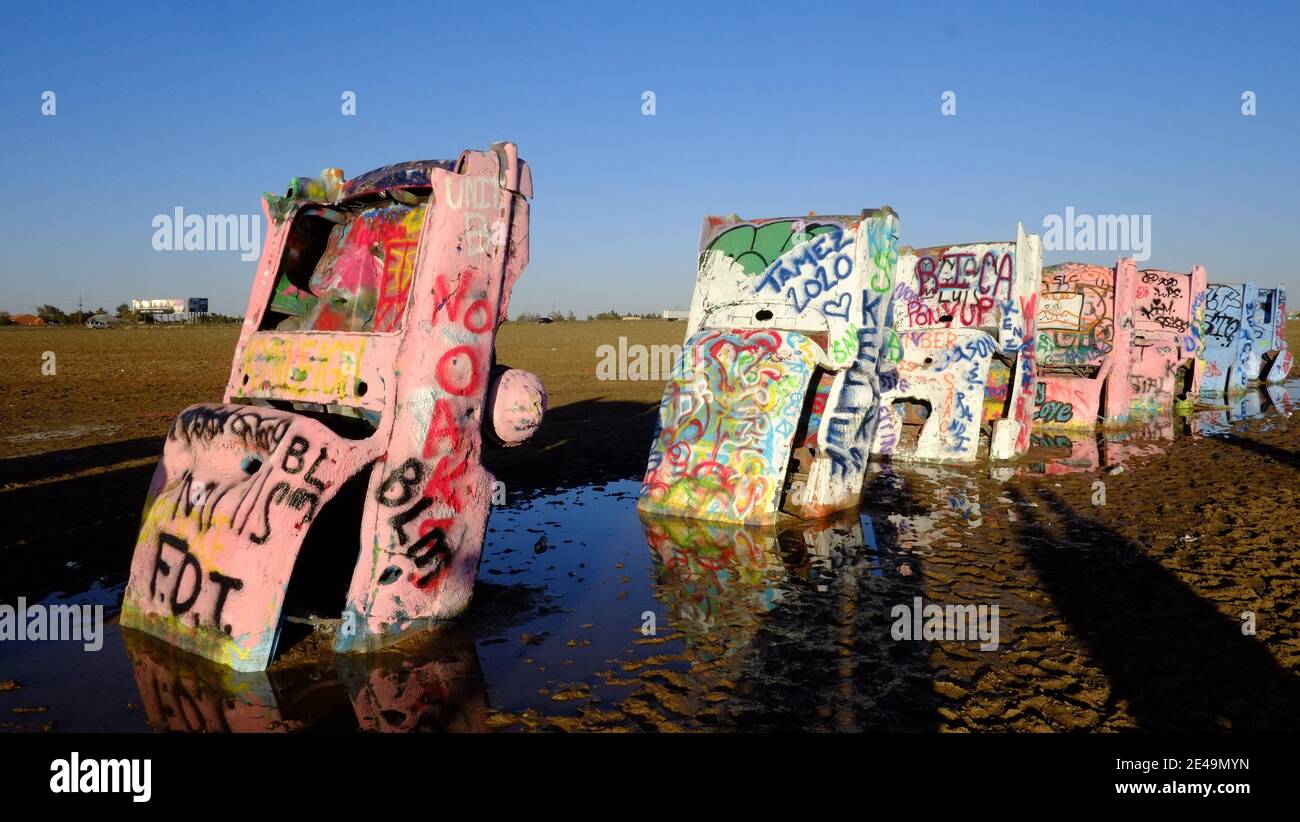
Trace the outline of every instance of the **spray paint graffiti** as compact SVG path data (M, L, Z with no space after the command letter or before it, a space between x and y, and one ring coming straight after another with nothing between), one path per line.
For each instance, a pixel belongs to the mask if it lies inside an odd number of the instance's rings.
M404 163L354 178L291 184L288 196L265 198L271 233L263 250L222 405L194 405L174 422L146 503L122 613L122 623L241 671L263 670L274 653L288 584L307 532L348 479L365 474L369 483L357 532L357 557L335 645L340 652L379 647L465 609L472 592L487 519L492 479L479 460L484 425L512 445L536 428L546 399L535 378L497 379L490 397L506 411L489 406L496 329L505 316L509 294L527 262L531 174L512 143L501 143L481 152L465 151L457 162ZM499 241L482 242L482 226L502 226Z
M247 396L257 398L290 397L311 402L329 403L333 402L352 403L361 402L369 385L361 369L367 345L367 337L359 335L302 336L270 336L254 338L243 350L243 372L250 380L242 387Z
M888 207L851 217L815 217L745 221L738 218L706 217L702 229L698 275L684 349L688 371L668 383L638 505L645 512L756 524L775 522L783 510L813 518L857 504L877 420L881 361L884 355L897 250L897 217Z
M872 452L892 459L943 462L975 461L983 430L987 431L990 459L1011 459L1027 450L1034 411L1034 387L1036 380L1035 329L1042 255L1041 240L1018 227L1016 241L904 251L900 258L898 285L894 292L893 315L901 352L882 398L881 422ZM915 439L905 429L919 426Z
M1101 418L1103 425L1123 425L1130 414L1129 378L1137 265L1130 259L1120 259L1115 267L1072 263L1050 266L1042 271L1037 337L1038 382L1035 395L1040 410L1035 415L1035 426L1092 428Z
M1206 299L1206 272L1201 266L1196 266L1187 274L1149 269L1140 271L1136 282L1134 324L1129 374L1131 414L1142 418L1167 417L1172 413L1174 404L1194 399L1199 393L1203 368L1199 366Z
M1251 378L1267 383L1281 383L1288 377L1293 365L1293 354L1289 351L1285 334L1286 312L1286 291L1283 285L1274 288L1258 290L1257 310L1252 318L1252 335L1255 341L1255 353L1259 360L1259 367L1251 371Z
M695 370L670 381L660 410L659 433L644 482L641 510L663 512L690 511L699 518L739 522L765 522L774 520L786 461L814 368L829 364L813 341L799 333L758 330L724 331L706 329L695 334L686 342Z
M1204 375L1200 388L1203 395L1234 394L1245 390L1253 374L1259 374L1255 351L1256 343L1252 328L1258 297L1258 288L1252 283L1232 284L1211 284L1207 287L1205 317L1202 334L1203 346L1201 353Z

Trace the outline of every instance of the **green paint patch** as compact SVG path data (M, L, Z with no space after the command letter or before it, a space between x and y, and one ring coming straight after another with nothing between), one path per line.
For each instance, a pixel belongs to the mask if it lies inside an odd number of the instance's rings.
M794 230L799 221L783 220L765 224L757 228L751 225L740 225L723 232L710 245L707 250L720 252L737 262L747 276L756 276L766 270L768 266L795 245L795 239L807 240L820 234L836 231L838 227L834 225L814 225L799 233Z

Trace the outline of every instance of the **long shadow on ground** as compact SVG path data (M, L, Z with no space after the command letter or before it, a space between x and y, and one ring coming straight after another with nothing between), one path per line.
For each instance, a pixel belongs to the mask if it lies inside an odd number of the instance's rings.
M1300 470L1300 453L1280 448L1276 446L1230 433L1226 433L1215 436L1216 440L1223 442L1260 455L1294 469Z
M1223 614L1144 552L1142 547L1102 523L1081 515L1048 490L1038 492L1048 512L1044 514L1016 489L1009 489L1024 515L1016 537L1060 613L1086 647L1089 658L1105 673L1117 698L1128 701L1128 711L1144 731L1209 731L1218 730L1293 731L1300 727L1300 679L1283 669L1259 641L1243 634L1241 622Z
M3 512L3 526L0 530L0 601L12 601L19 595L38 600L55 591L80 592L98 579L110 587L125 581L148 486L164 444L163 437L145 437L0 460L0 508Z

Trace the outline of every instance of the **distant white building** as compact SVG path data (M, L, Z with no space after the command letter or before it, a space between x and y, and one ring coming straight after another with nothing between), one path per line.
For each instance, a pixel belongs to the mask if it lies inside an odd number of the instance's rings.
M662 312L662 319L669 320L688 320L690 314L689 310L668 309Z

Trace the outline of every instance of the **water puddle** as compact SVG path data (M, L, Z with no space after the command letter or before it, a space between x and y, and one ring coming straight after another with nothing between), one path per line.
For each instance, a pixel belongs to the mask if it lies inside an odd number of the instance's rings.
M237 674L120 627L110 617L100 652L87 653L75 642L0 642L0 678L18 685L0 692L0 729L79 731L429 730L562 729L926 730L946 721L1013 730L1126 728L1114 715L1118 697L1091 659L1110 630L1106 615L1060 595L1062 580L1085 566L1121 592L1138 579L1172 602L1170 618L1200 619L1200 611L1115 534L1094 534L1075 546L1066 524L1086 516L1050 493L1031 497L1014 481L1058 473L1113 471L1182 437L1222 433L1244 420L1289 415L1300 400L1300 380L1249 395L1227 406L1120 432L1036 434L1030 457L1010 467L872 466L863 509L819 521L763 529L637 515L638 481L629 479L518 500L493 511L474 601L468 614L448 628L371 656L334 656L319 636L287 651L266 673ZM928 603L997 607L993 635L973 633L940 641L909 635ZM46 599L46 603L105 604L111 616L121 598L121 581L106 580L79 594Z
M1018 474L1055 474L1088 472L1119 467L1137 458L1146 457L1164 450L1176 437L1212 436L1229 432L1236 423L1258 419L1265 420L1261 430L1272 430L1279 420L1288 417L1300 407L1300 380L1292 380L1284 384L1253 388L1217 406L1198 404L1192 412L1146 419L1134 418L1125 428L1112 430L1035 429L1031 437L1031 451L1013 468L994 469L1002 475Z

